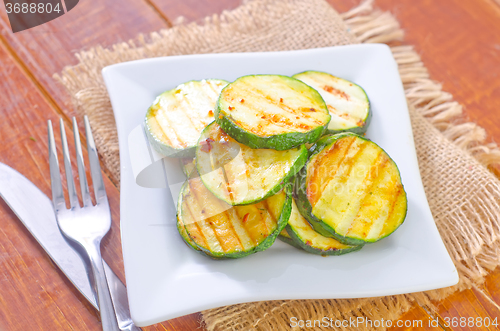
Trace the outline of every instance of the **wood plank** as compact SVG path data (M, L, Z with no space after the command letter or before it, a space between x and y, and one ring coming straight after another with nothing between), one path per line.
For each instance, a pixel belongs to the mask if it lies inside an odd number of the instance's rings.
M55 330L72 328L80 330L93 329L97 330L99 326L97 317L93 308L52 263L48 257L2 200L0 207L0 285L0 300L2 308L0 312L0 330L10 330L51 329ZM2 46L0 52L2 91L0 101L3 106L0 110L2 120L0 124L0 161L20 171L46 194L50 193L48 175L46 125L47 118L57 122L59 117L20 69ZM123 279L122 267L118 264L120 252L118 226L118 193L115 186L106 179L106 185L113 210L113 229L105 242L107 259Z
M466 117L485 128L489 136L490 141L500 141L500 98L500 27L500 7L490 0L442 0L438 1L426 0L416 2L411 0L377 0L375 4L383 10L389 10L395 15L405 32L405 43L413 45L421 56L433 79L443 83L443 89L453 94L456 100L465 106Z
M37 27L13 34L11 30L5 11L0 11L0 36L22 61L26 67L50 98L68 115L74 115L70 98L63 87L52 78L53 74L61 71L64 66L76 64L75 52L97 45L107 46L134 38L140 33L146 33L169 27L168 22L144 0L122 0L118 1L108 0L98 1L80 1L74 9L59 18Z
M414 330L423 330L421 329L436 331L443 331L438 325L424 309L418 305L414 304L412 309L406 313L398 320L392 322L392 327L387 330L391 331Z
M100 324L96 311L56 267L47 255L6 204L0 198L0 268L0 317L0 330L59 330L64 329L85 330L100 330ZM47 153L46 120L51 119L55 126L57 144L60 146L59 130L57 123L60 115L37 89L6 49L0 43L0 79L2 86L0 115L3 119L0 123L0 161L14 168L23 174L50 197L50 186ZM108 178L104 177L112 214L112 229L103 242L103 255L120 278L124 279L119 227L119 191ZM199 327L199 313L193 315L150 327L143 330L193 330ZM74 155L73 144L70 140L70 153ZM66 125L66 130L69 135L71 131L70 126ZM76 165L73 161L73 172L77 173Z
M482 288L485 293L498 305L500 306L500 267L497 267L493 272L489 274L483 287Z
M169 19L170 22L175 22L180 16L184 17L185 22L200 21L207 16L209 16L222 13L223 10L229 10L237 8L244 1L240 0L195 0L173 1L150 0L151 4L160 12Z
M496 319L496 324L500 326L500 310L491 303L485 300L481 296L476 290L464 290L466 291L458 292L443 300L438 304L439 313L450 328L454 330L500 330L497 326L493 325L493 323Z
M25 79L23 83L27 85L23 90L16 86L11 92L18 95L27 94L29 89L36 91L38 89L48 108L52 105L59 113L68 118L75 115L70 99L63 87L52 79L52 74L61 70L64 66L77 63L73 52L96 45L108 46L115 43L128 40L135 37L140 33L146 33L170 26L167 20L144 1L125 0L119 1L104 0L96 2L82 1L69 13L38 28L14 34L10 30L5 13L0 11L0 18L1 39L20 64L20 69L24 70L29 79ZM123 279L121 248L118 223L116 220L113 226L113 236L108 236L103 242L107 255L114 255L107 260L116 261L119 267L113 270L120 270ZM200 314L194 314L176 319L169 322L146 329L157 330L193 330L199 327ZM119 220L119 194L115 187L114 194L115 200L110 202L115 219ZM79 300L84 301L83 297L67 282L66 286L79 296ZM92 313L95 321L97 316L92 307L85 303L88 311ZM34 132L45 132L45 117L41 128L35 128ZM90 324L87 329L98 329L98 323L94 327ZM90 16L95 24L87 24ZM57 116L57 112L53 109L52 117ZM32 173L34 169L27 169L26 173ZM14 145L20 144L16 137ZM35 241L36 249L41 250ZM43 141L47 138L42 133ZM31 80L31 85L26 82Z

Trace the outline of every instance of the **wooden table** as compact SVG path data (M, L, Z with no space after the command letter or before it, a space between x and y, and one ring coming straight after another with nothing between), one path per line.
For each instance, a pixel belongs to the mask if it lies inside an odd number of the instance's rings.
M172 26L172 22L181 14L191 21L238 6L241 0L82 0L71 12L47 24L16 34L12 33L4 10L0 8L0 161L20 171L46 193L50 193L48 176L46 126L47 119L54 121L62 117L70 131L70 117L76 115L67 92L51 77L66 65L75 64L74 52L99 44L105 46L133 38L139 33L145 33ZM384 10L390 10L398 18L406 32L406 42L415 46L434 79L443 82L444 90L452 93L458 101L464 105L466 117L484 127L492 141L500 141L500 5L493 0L377 0L377 5ZM53 264L45 253L3 201L0 201L0 330L100 330L98 316L93 308ZM475 290L463 291L437 303L438 315L431 317L424 307L416 305L401 319L406 320L423 320L425 326L430 318L461 317L487 317L500 319L500 310L484 296L500 305L500 267L489 275L481 293ZM109 175L105 180L113 217L112 230L104 242L104 256L118 275L124 281L119 230L119 191L116 184ZM144 329L190 331L199 328L200 314L192 314ZM328 0L341 13L358 4L360 0ZM454 330L475 330L488 328L458 328ZM435 329L447 329L442 326Z

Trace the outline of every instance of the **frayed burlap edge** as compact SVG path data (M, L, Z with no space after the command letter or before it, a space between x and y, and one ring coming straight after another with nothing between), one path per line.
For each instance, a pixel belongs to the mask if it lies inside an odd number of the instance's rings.
M450 95L442 90L440 84L429 79L429 75L420 58L411 46L392 46L392 51L397 62L405 89L416 139L428 133L438 137L434 143L454 151L449 156L451 163L456 157L471 170L478 190L466 199L457 198L452 204L433 198L444 192L433 192L433 185L426 185L426 191L437 226L460 275L460 284L448 288L425 292L376 298L333 300L308 300L259 302L223 307L204 311L203 316L208 330L244 330L253 329L266 330L287 328L290 316L301 316L310 319L320 319L325 316L337 319L364 317L374 320L387 319L395 320L411 308L415 302L429 310L433 310L433 302L440 300L454 292L482 284L488 271L499 265L499 259L500 187L495 178L478 163L488 166L500 163L500 152L496 145L485 143L486 131L473 123L461 121L462 108ZM196 52L203 53L233 51L234 45L213 49L201 39L207 34L228 30L241 35L259 28L264 32L260 39L265 40L265 33L269 26L269 22L255 14L264 3L272 13L279 13L273 1L249 1L234 11L207 19L204 25L182 25L125 43L115 45L112 49L96 48L77 54L80 62L77 66L68 68L55 77L67 87L77 107L81 112L89 114L90 120L97 124L96 141L108 167L116 177L119 172L118 147L116 141L116 131L107 93L103 85L100 71L105 65L148 57L192 53L192 49L180 45L178 35L200 45ZM338 30L340 38L331 43L337 45L358 42L368 43L379 42L391 44L402 39L403 33L394 17L390 14L373 9L371 0L341 16L353 35ZM433 176L445 176L446 171L437 171L431 167L421 167L437 156L432 154L423 142L416 142L423 181L428 183ZM323 1L313 1L315 5L330 16L332 9ZM238 46L240 51L251 51L260 46L243 44ZM304 3L299 0L290 0L292 7L299 11ZM276 16L271 18L276 27L285 23ZM283 44L260 50L286 49L287 44ZM251 23L244 24L243 17L252 17ZM449 192L458 197L468 195L461 192ZM312 43L308 47L320 47L326 45ZM456 145L462 149L462 154L457 154ZM284 1L278 2L276 6L287 5Z

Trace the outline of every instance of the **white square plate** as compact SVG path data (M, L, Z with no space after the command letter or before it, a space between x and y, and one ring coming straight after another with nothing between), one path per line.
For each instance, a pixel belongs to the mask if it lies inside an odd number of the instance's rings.
M111 100L118 129L121 167L121 229L126 278L132 318L140 327L202 310L232 304L264 300L288 299L351 298L382 296L427 290L454 285L458 282L458 275L437 230L427 202L420 176L406 101L396 62L387 46L371 44L295 51L277 52L196 55L148 59L114 65L104 68L103 75ZM361 251L341 256L323 257L310 254L278 241L270 249L241 259L216 261L196 253L185 245L176 230L174 204L169 190L138 187L131 170L127 135L142 121L146 111L158 94L186 81L208 78L219 78L232 81L241 76L251 74L276 74L291 75L307 70L325 71L357 83L365 89L371 101L373 117L366 136L386 150L399 167L408 198L408 214L405 222L393 235L375 244L366 245Z

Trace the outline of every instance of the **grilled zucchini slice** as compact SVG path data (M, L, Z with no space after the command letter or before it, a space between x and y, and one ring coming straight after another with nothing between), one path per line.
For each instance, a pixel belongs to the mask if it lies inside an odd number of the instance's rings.
M352 82L332 75L324 72L312 71L307 71L291 76L302 81L317 90L324 100L331 115L331 120L328 125L327 132L333 134L343 132L351 132L361 134L365 133L367 129L372 116L369 99L365 91L359 86Z
M178 218L184 225L187 234L196 247L208 256L219 259L226 258L240 258L256 252L265 250L273 244L276 238L286 225L290 215L292 198L290 190L283 190L263 201L255 204L243 206L229 206L209 192L198 177L186 182L181 190L178 206Z
M394 162L384 150L374 143L353 133L343 133L335 135L327 136L319 140L310 157L307 164L298 174L295 189L299 211L320 235L332 237L347 245L357 245L375 242L393 233L404 221L407 211L407 200L398 168Z
M343 244L336 240L336 239L323 236L314 230L311 226L300 213L296 205L294 200L292 200L292 212L285 230L280 234L280 239L285 239L284 241L293 245L293 246L301 248L310 253L317 254L325 256L330 255L341 255L362 249L362 245L353 246ZM286 235L282 234L286 231Z
M238 143L224 132L217 123L213 122L202 133L196 151L196 167L205 186L218 198L231 205L239 205L252 204L263 200L275 194L288 184L290 179L303 167L307 159L307 148L303 145L290 150L280 151L268 149L253 149L245 145ZM232 153L235 148L239 149L239 154Z
M268 148L278 150L286 150L307 143L313 143L323 134L330 120L329 112L321 96L317 91L300 81L290 77L277 75L253 75L240 77L222 90L217 103L215 119L220 126L235 140L252 148Z
M182 84L171 90L165 92L158 96L151 107L148 110L145 117L145 130L149 140L154 149L159 153L167 156L184 157L194 157L194 148L201 132L207 125L214 120L214 110L219 94L223 87L227 85L227 81L215 79L208 79L199 81L192 81Z

